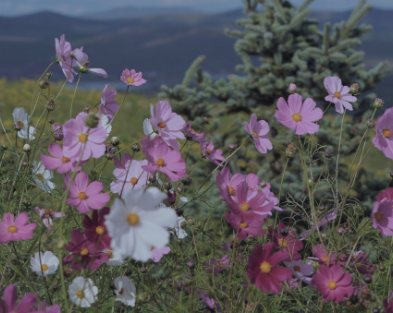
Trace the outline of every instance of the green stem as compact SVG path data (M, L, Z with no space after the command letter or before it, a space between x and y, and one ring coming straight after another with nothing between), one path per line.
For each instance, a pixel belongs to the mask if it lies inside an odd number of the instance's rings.
M72 114L73 104L75 97L76 92L81 78L82 76L82 74L80 74L78 78L78 79L74 92L70 107L70 119L72 119Z
M336 209L338 207L339 199L339 187L338 180L339 164L339 160L341 143L343 126L344 119L345 117L346 109L345 109L343 114L340 131L339 142L337 153L336 161L335 176L335 194L336 192L335 199L335 205Z
M128 93L129 89L130 86L127 86L127 88L123 98L118 108L118 109L114 115L111 121L110 120L111 125L112 123L120 110L123 103Z

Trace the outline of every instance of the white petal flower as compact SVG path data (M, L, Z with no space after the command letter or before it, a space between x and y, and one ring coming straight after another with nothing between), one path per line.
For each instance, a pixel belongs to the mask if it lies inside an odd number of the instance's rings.
M158 134L154 132L154 130L152 126L149 118L146 118L143 123L143 130L145 134L146 135L150 135L150 139L151 141L154 137L158 136Z
M183 228L186 223L186 221L184 217L180 216L178 217L177 218L177 222L175 228L174 226L176 233L176 237L177 235L178 239L182 239L186 237L187 237L187 233Z
M45 168L42 162L37 163L35 160L33 164L34 165L33 172L33 178L38 187L45 191L49 192L56 187L54 183L50 181L53 177L53 172Z
M101 252L103 252L109 255L109 259L106 263L107 265L114 266L122 265L124 262L124 261L121 255L117 250L105 249Z
M135 286L131 280L128 277L124 276L120 276L122 277L117 277L114 282L115 288L117 288L113 291L116 293L116 301L119 301L123 303L128 306L134 307L135 305L135 300L136 290Z
M100 117L102 124L103 128L107 131L108 136L112 129L112 125L113 124L109 123L109 120L107 116L108 115L102 114Z
M91 279L87 279L83 277L76 277L71 284L68 289L69 296L72 301L77 305L81 307L90 307L92 303L93 303L97 300L98 288L96 287Z
M167 207L160 207L159 204L168 196L155 187L152 187L145 190L143 188L130 190L125 195L123 200L116 199L109 214L105 216L105 224L109 235L112 239L111 243L111 247L118 250L124 257L131 257L135 260L145 262L152 257L151 246L158 248L163 248L169 241L169 233L167 228L175 226L177 218L175 211Z
M18 132L18 137L25 139L27 139L27 129L29 121L29 116L25 111L23 108L15 108L13 112L14 123L16 127L18 127L19 131ZM35 133L35 129L32 125L29 128L29 140L30 138L32 140L36 138L32 135Z
M35 257L31 257L30 266L31 269L39 275L42 276L46 276L54 273L58 270L59 260L51 251L47 251L43 253L41 252L36 252L34 256Z

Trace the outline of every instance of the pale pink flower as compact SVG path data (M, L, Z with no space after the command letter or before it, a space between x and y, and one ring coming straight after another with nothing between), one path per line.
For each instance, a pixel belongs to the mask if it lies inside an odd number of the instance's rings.
M241 216L226 211L225 216L226 220L237 234L237 238L242 239L246 239L248 234L254 237L263 236L266 234L266 230L262 229L261 227L264 223L264 216L255 214L253 215L245 215Z
M74 171L77 161L75 158L70 158L65 156L62 149L59 144L54 142L49 145L48 150L53 157L46 155L41 155L40 157L45 168L52 170L57 168L57 172L61 174ZM81 166L78 166L78 171L81 170Z
M301 95L296 93L290 95L288 99L288 105L283 97L279 98L277 105L278 110L275 112L275 116L278 122L289 128L294 130L296 135L313 134L319 130L319 125L313 123L319 120L323 117L323 113L321 109L316 108L316 104L314 100L308 97L303 103Z
M379 118L376 127L376 135L372 141L374 145L377 149L381 150L387 158L393 159L393 135L392 137L393 129L393 108L388 108L385 112L382 117Z
M30 292L23 296L22 298L17 305L17 288L13 285L8 285L4 291L3 300L0 299L0 313L23 313L34 312L34 307L37 301L37 297L34 293ZM42 311L38 312L41 313Z
M160 261L163 256L164 255L168 254L171 250L170 247L166 246L166 247L160 249L156 248L152 248L152 261L156 263Z
M100 112L107 115L109 119L109 122L113 117L119 106L117 102L113 99L116 97L117 92L114 90L109 90L109 84L106 84L103 90L101 97L101 102L99 106L99 108Z
M324 79L324 85L329 94L329 95L325 97L325 100L331 102L335 104L336 112L342 114L344 113L344 107L352 112L353 108L350 102L356 102L357 98L350 94L350 88L342 85L342 80L338 77L333 77L329 76Z
M89 60L88 62L88 55L81 50L83 49L80 49L76 48L72 53L74 57L76 60L76 64L78 68L81 73L87 73L89 72L99 76L105 77L106 79L107 75L107 74L105 70L100 68L89 68L90 62Z
M205 137L204 133L199 133L197 132L193 129L192 128L191 122L187 122L182 129L185 134L187 139L189 140L193 140L199 142L203 142L205 141Z
M297 88L296 84L292 83L290 83L289 88L288 87L289 92L293 93L296 92Z
M138 74L134 69L130 70L126 69L125 70L124 69L120 78L127 86L140 86L147 82L146 81L146 80L142 78L142 72L138 72Z
M227 160L222 155L222 151L219 149L215 149L215 147L211 141L207 142L201 142L201 148L207 160L219 166L223 166L223 164L217 161L219 161L223 162Z
M372 217L373 227L377 229L381 232L382 236L393 236L393 201L389 201L389 200L385 198L380 202L375 202L373 206Z
M54 227L52 218L59 218L66 215L65 214L64 212L63 214L60 212L53 212L53 210L49 209L40 209L39 207L35 207L35 212L39 214L41 219L46 227L50 230Z
M34 235L33 230L36 228L37 224L33 223L26 225L29 219L28 213L21 213L17 216L15 220L12 214L8 212L4 213L2 222L0 220L0 242L5 244L11 241L15 241L26 240L31 239Z
M216 182L219 189L221 195L221 199L222 199L228 203L232 200L235 200L235 194L237 185L245 181L244 176L239 173L234 174L231 179L230 175L230 171L228 167L225 167L221 172L217 172L216 177Z
M309 284L311 283L311 279L304 280L302 279L307 278L304 276L311 276L314 272L314 266L311 264L304 263L303 264L301 260L293 260L290 262L285 262L285 265L292 270L293 275L296 277Z
M271 150L273 148L271 143L267 135L269 131L269 126L267 122L263 120L257 121L257 116L253 113L251 117L250 123L244 122L245 129L248 134L250 134L258 151L264 154L267 153L267 150Z
M71 51L72 53L71 44L65 40L65 36L64 34L60 36L60 40L56 38L55 39L56 58L60 65L64 74L68 79L69 82L73 82L74 78L74 73L76 76L77 72L72 68L77 65L76 64L76 60L75 62L70 56Z

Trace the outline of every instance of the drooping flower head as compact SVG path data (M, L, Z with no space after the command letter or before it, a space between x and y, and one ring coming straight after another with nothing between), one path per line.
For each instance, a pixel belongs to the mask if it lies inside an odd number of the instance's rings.
M41 276L46 276L54 273L57 271L59 264L59 260L51 251L47 251L43 253L41 252L36 252L34 256L35 257L31 257L30 264L30 268L37 274Z
M275 112L275 116L278 122L289 128L294 130L296 135L312 134L316 133L319 129L319 125L314 123L322 118L323 114L322 109L316 108L316 104L314 100L308 97L303 103L301 95L296 93L290 95L288 99L288 106L284 98L280 98L277 103L278 110Z
M273 227L269 227L269 237L274 244L281 249L288 251L289 257L290 258L285 261L289 262L292 260L299 260L302 256L297 252L303 249L303 243L299 240L297 235L295 231L289 228L283 223L279 223L276 230L273 229ZM284 232L285 235L281 234Z
M393 236L393 201L389 201L389 200L385 198L380 202L375 202L373 206L372 217L373 227L377 229L381 232L382 236Z
M325 100L331 102L335 104L336 112L342 114L344 113L344 107L352 112L353 108L350 102L356 102L357 98L350 94L350 88L342 85L342 80L338 77L333 77L329 76L324 79L324 85L329 94L329 95L325 97Z
M111 239L109 236L108 232L105 227L105 215L109 214L111 208L105 207L99 211L99 214L97 210L94 210L91 218L86 214L83 220L83 226L85 229L85 234L88 240L89 240L97 245L101 248L99 249L110 248Z
M76 277L72 282L68 289L68 293L70 298L72 302L81 307L91 307L91 304L97 300L98 289L90 278Z
M37 225L36 223L26 224L29 219L28 213L21 213L17 216L15 220L12 214L8 212L4 213L2 221L0 221L0 242L5 244L11 241L15 241L26 240L31 239L34 235L33 231Z
M28 130L29 116L25 111L24 108L15 108L13 112L14 123L15 127L17 130L18 137L25 139L27 139ZM35 137L33 136L35 132L35 128L31 125L29 128L29 139L34 141Z
M225 216L226 220L231 226L236 233L237 234L237 238L242 239L246 239L248 234L254 237L263 236L266 234L266 230L262 229L261 227L264 223L264 216L256 214L252 215L240 216L226 211Z
M146 80L142 78L142 72L138 72L138 74L134 69L130 70L126 69L125 70L124 69L120 78L122 82L126 84L128 86L140 86L147 82L146 81Z
M376 135L372 141L375 147L384 153L387 158L393 159L393 135L392 137L393 131L393 108L389 108L384 112L383 116L378 119L376 126Z
M227 269L232 266L232 264L228 255L225 255L221 258L210 258L209 262L204 262L203 265L206 269L207 267L207 272L217 274Z
M221 162L225 162L226 160L227 159L222 156L222 152L220 149L216 149L214 145L211 141L207 142L201 142L201 148L203 152L206 159L215 164L219 166L223 166Z
M65 36L64 34L60 36L60 40L56 38L55 39L56 58L66 78L68 77L68 81L72 83L74 79L74 75L78 74L74 71L73 67L76 66L76 61L72 59L70 55L72 51L71 44L65 40Z
M248 134L250 134L258 151L263 154L267 153L267 151L272 149L273 147L267 135L269 131L269 124L265 121L263 120L257 121L257 116L253 113L251 117L250 123L244 122L245 129Z
M0 313L22 313L33 312L34 307L37 301L36 295L30 292L23 297L17 305L17 289L15 285L10 285L5 288L3 296L3 300L0 298Z
M286 281L292 278L292 271L287 268L279 267L278 265L288 258L288 252L284 250L281 250L275 253L275 243L269 242L263 246L259 245L255 246L248 258L247 271L247 276L251 283L264 292L271 292L275 294L279 294L282 288L281 282Z
M330 267L326 265L323 265L318 268L317 273L313 275L312 281L312 285L321 293L324 302L331 300L338 303L344 299L344 297L349 297L354 293L354 288L352 285L352 276L348 273L344 273L342 268L338 263Z
M46 227L50 230L54 227L52 218L59 218L63 216L64 218L65 214L66 213L56 212L55 212L51 209L40 209L39 207L35 207L35 212L37 212L40 216L40 218L43 222Z
M136 288L132 281L127 277L125 276L120 276L122 277L117 277L114 282L115 287L116 301L119 301L123 303L128 306L134 307L135 306L136 294Z
M205 141L205 137L204 133L199 133L197 132L193 129L192 128L191 122L187 122L182 129L185 134L187 139L189 140L193 140L199 142L203 142Z
M92 73L96 75L101 76L106 78L107 74L105 70L100 68L90 68L90 61L88 61L88 55L81 50L83 49L75 48L72 53L76 61L76 65L81 73Z
M57 172L61 174L74 171L77 161L75 158L70 158L65 156L62 149L58 143L54 142L47 147L49 152L52 156L45 155L41 155L40 157L45 168L50 170L57 169ZM82 167L79 165L77 170L79 171Z
M117 102L113 99L116 97L117 92L114 90L109 90L109 88L110 84L106 84L103 90L101 97L101 102L99 106L99 111L104 114L108 116L109 120L113 120L112 119L119 106Z

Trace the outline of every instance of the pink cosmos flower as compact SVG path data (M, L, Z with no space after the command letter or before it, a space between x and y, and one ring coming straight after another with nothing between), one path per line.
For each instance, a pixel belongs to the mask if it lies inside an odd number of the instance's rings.
M106 193L101 193L104 187L102 182L96 181L92 182L89 186L89 178L88 174L84 172L81 172L76 175L75 180L76 181L72 181L70 187L68 195L67 203L72 206L76 207L79 212L84 213L90 213L90 208L97 210L103 208L108 201L110 200L110 196ZM68 185L71 175L67 174L65 181L65 185L69 186Z
M89 60L88 62L88 55L81 50L83 49L81 49L75 48L72 53L74 57L76 60L76 64L78 68L81 73L87 73L89 72L99 76L105 77L106 79L107 75L107 74L105 70L100 68L89 68L90 62Z
M238 184L245 181L244 176L238 173L237 173L232 176L232 179L230 176L230 171L228 167L225 167L221 172L217 172L216 177L216 182L219 189L221 195L221 199L227 202L227 203L231 201L231 199L235 200L234 199L236 188Z
M85 124L85 120L88 114L83 112L82 112L77 115L76 119L72 119L66 122L63 127L64 134L63 149L64 155L70 158L78 159L84 150L81 160L84 161L88 160L90 156L98 158L105 154L105 146L104 142L107 137L107 131L102 125L102 121L100 120L96 128L89 129Z
M264 193L266 197L265 204L266 206L269 202L273 202L274 206L272 208L278 211L282 211L282 209L276 205L280 202L278 200L275 196L274 198L274 193L270 191L271 186L269 183L263 182L262 181L259 185L259 177L255 174L251 173L247 175L246 180L247 183L249 188L249 193L253 193L260 192Z
M56 37L55 40L56 58L60 65L65 76L68 77L68 81L72 83L74 79L74 74L76 75L77 74L73 68L75 65L76 67L76 63L70 56L70 54L72 50L71 48L71 44L65 40L65 36L64 34L60 36L60 40L59 41Z
M193 140L199 142L203 142L205 141L205 137L204 133L198 133L193 129L192 128L191 122L187 122L182 129L185 134L187 139L189 140Z
M26 240L31 239L34 235L33 230L36 228L37 224L33 223L26 225L29 219L28 213L21 213L17 216L15 220L11 213L7 212L8 213L4 213L2 222L0 220L0 242L5 244L11 241L15 241Z
M36 295L30 292L25 295L19 302L17 305L17 289L15 285L10 285L5 288L3 296L3 300L0 299L0 313L24 313L33 312L34 307L36 303Z
M184 128L185 123L184 119L179 115L173 112L169 102L165 101L158 101L156 108L156 112L154 112L154 107L151 103L150 107L151 115L150 122L153 128L157 130L159 135L168 143L168 145L175 149L178 149L179 145L178 141L175 139L185 139L184 134L180 131Z
M389 303L388 300L389 299L384 299L383 301L385 312L386 313L393 313L393 301L392 299Z
M83 226L85 229L84 233L87 239L92 242L96 245L98 245L100 250L106 249L110 249L111 238L110 238L108 233L105 227L105 220L104 216L110 213L110 207L104 207L99 213L95 210L92 215L92 219L86 214L83 220Z
M210 262L204 262L203 265L206 269L207 267L207 272L217 274L227 269L232 266L232 263L228 261L230 260L230 259L228 255L226 255L220 259L212 258L208 261Z
M372 141L375 147L384 153L387 158L393 159L393 138L392 134L393 130L393 108L388 108L385 112L382 117L379 118L376 127L376 135Z
M310 257L308 258L319 263L320 264L327 264L329 260L329 253L330 255L330 260L330 261L328 265L334 264L336 263L337 255L335 252L333 252L330 254L330 251L325 245L321 244L314 246L312 250L314 255L317 257L315 258Z
M269 131L269 126L267 122L263 120L257 121L257 116L253 113L251 117L250 123L244 122L245 129L248 134L250 134L258 151L263 154L267 153L267 150L271 150L273 148L271 143L267 135Z
M58 304L54 304L50 306L48 306L46 302L41 302L38 306L39 311L33 313L61 313L61 309L59 305Z
M110 183L111 192L120 194L124 195L128 190L140 188L146 185L148 177L148 173L143 170L141 166L149 165L147 160L136 161L138 160L133 160L129 154L125 153L122 157L123 164L119 161L117 157L114 157L114 162L117 168L113 171L113 175L118 179Z
M316 108L316 104L314 100L308 97L303 103L301 95L296 93L289 96L288 101L289 107L286 102L282 97L278 100L277 105L278 110L275 112L275 116L278 122L289 128L294 130L296 135L312 134L316 133L319 129L319 125L314 123L322 118L323 114L322 109Z
M73 172L78 161L74 158L70 158L65 156L62 149L58 143L54 142L49 145L48 150L53 157L46 155L41 155L40 157L45 168L52 170L57 168L57 173L63 174L69 172ZM83 167L79 166L78 171Z
M155 248L152 249L152 261L156 263L160 261L164 255L168 254L171 250L170 247L165 247L161 249Z
M185 160L184 162L179 151L176 151L169 147L160 136L155 137L153 140L149 141L149 136L146 136L141 143L143 151L145 154L149 165L143 165L142 169L152 174L157 171L161 172L165 175L172 181L178 181L187 173Z
M329 76L324 79L324 83L325 87L329 94L329 95L325 97L325 100L331 102L335 104L336 112L342 114L344 113L344 107L347 109L352 111L353 109L352 105L348 102L356 102L358 99L350 94L350 88L342 85L342 80L338 77L333 77Z
M270 242L263 246L259 245L255 246L248 258L247 271L247 276L251 283L264 292L271 292L275 294L279 294L282 288L281 281L287 281L292 278L292 272L289 268L278 267L278 265L288 258L288 251L281 250L275 253L275 247L274 243Z
M63 126L60 124L58 124L54 123L53 126L53 135L55 139L59 141L63 140L64 136L63 130Z
M385 198L390 201L393 201L393 188L389 188L383 193L379 193L377 196L377 201L380 202Z
M71 263L71 268L76 271L80 271L83 269L87 269L92 271L98 269L102 263L106 263L109 259L109 255L99 250L100 244L89 241L83 233L79 230L74 230L71 234L71 241L69 241L65 250L73 254L67 256L63 258L63 263L67 264Z
M215 147L211 141L207 142L200 142L201 148L207 160L219 166L223 166L222 165L219 161L223 162L227 160L222 155L222 151L218 149L215 149Z
M372 217L373 227L377 229L381 232L382 236L393 236L393 201L389 201L389 200L385 198L380 202L375 202L373 206Z
M264 217L256 214L243 217L237 215L226 211L225 216L226 220L231 226L237 234L237 238L245 240L249 234L254 237L260 236L264 236L267 231L261 228L264 223Z
M52 218L59 218L66 215L65 214L64 212L63 214L60 212L53 212L53 210L49 209L40 209L39 207L35 207L35 212L39 214L41 219L46 227L50 230L54 227Z
M120 78L127 86L140 86L147 82L146 81L146 80L142 78L142 72L138 72L138 74L134 69L130 70L126 69L125 70L124 69Z
M283 223L278 223L276 231L272 227L268 227L269 233L269 237L272 242L281 249L288 251L289 257L286 261L289 262L292 260L299 260L302 256L297 252L303 249L303 243L299 240L297 240L298 237L295 231L289 228ZM285 237L281 232L284 228L288 233Z
M349 297L354 293L354 288L352 285L352 276L348 273L344 273L342 268L338 263L330 267L326 265L319 266L317 273L313 275L312 281L312 285L321 293L324 302L331 300L338 303L344 299L344 297Z
M290 262L285 262L285 265L292 270L293 275L308 284L311 284L311 278L307 277L308 276L312 275L314 271L314 268L312 264L302 263L302 261L300 260L293 260Z
M114 90L109 90L109 88L110 84L106 84L103 90L101 97L101 102L99 106L99 111L104 114L108 116L110 122L113 118L114 113L118 110L119 105L118 104L114 99L116 96L117 92Z

